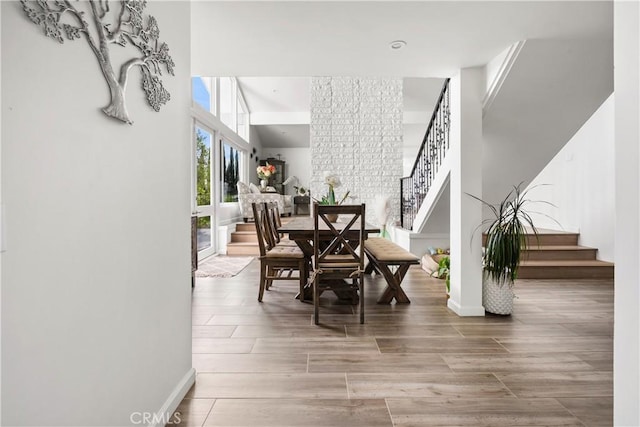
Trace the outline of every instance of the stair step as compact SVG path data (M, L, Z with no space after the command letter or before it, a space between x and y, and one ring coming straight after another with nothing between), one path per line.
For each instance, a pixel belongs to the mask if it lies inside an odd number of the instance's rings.
M257 245L258 240L257 239L257 235L255 230L251 231L237 231L231 233L231 243L242 242L252 242Z
M255 233L255 225L252 221L248 223L237 223L236 226L236 231L238 232L251 231Z
M583 246L565 245L561 245L541 246L533 245L523 252L522 256L522 260L536 261L541 260L595 260L597 249Z
M596 260L529 260L521 262L518 274L518 279L612 279L614 276L614 264L608 262Z
M532 247L540 245L541 246L576 246L578 242L579 233L555 232L543 232L539 233L537 238L532 234L528 234L527 237L528 245Z
M245 255L258 256L260 255L259 248L257 243L247 242L231 242L227 244L227 255Z
M527 242L530 247L541 246L577 246L579 234L575 233L551 230L543 229L538 229L538 234L537 239L534 234L527 234ZM483 246L486 245L486 235L483 233Z

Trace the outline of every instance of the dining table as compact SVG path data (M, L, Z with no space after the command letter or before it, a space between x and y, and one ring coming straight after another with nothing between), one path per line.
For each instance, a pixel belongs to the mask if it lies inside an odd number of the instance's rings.
M314 219L311 215L310 216L296 217L285 223L278 229L279 232L288 234L290 240L295 241L298 246L309 260L313 259L314 252L313 244L314 236ZM336 304L358 304L358 296L357 292L343 286L333 286L332 290L338 298ZM324 236L329 241L334 236L331 232L328 225L323 222L319 222L319 230L320 240ZM365 229L363 239L366 240L370 234L379 233L380 231L379 227L365 222ZM313 297L312 283L308 283L305 287L305 301L312 301ZM341 230L349 223L339 217L338 221L332 224L337 230ZM351 229L345 237L348 241L351 235L352 240L358 240L359 229Z

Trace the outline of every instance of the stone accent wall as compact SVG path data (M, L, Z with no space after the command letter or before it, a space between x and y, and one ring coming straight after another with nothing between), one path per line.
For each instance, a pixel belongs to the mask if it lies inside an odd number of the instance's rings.
M340 77L313 77L311 84L311 106L310 139L312 174L311 172L311 195L318 199L328 191L323 181L323 171L329 171L339 176L343 184L336 192L336 197L341 198L347 190L351 190L352 203L367 203L367 220L376 224L375 201L378 195L389 196L392 208L391 221L398 220L400 215L400 180L402 172L403 99L402 98L402 78Z

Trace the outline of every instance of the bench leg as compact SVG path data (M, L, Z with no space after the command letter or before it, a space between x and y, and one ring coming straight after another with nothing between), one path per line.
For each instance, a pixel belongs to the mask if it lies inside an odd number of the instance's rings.
M401 283L410 266L409 264L400 264L395 274L391 272L389 266L385 264L378 264L377 266L383 275L387 283L387 287L376 303L381 304L390 304L394 297L397 303L410 303L409 298L401 287Z
M374 272L381 274L378 267L377 267L375 263L372 259L368 254L366 254L369 261L366 266L364 272L364 274L370 275Z

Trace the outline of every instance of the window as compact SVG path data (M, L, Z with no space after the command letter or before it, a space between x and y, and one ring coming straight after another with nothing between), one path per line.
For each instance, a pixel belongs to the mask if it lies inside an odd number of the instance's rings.
M239 89L237 81L235 77L192 77L192 97L193 103L198 105L218 118L226 126L246 141L249 141L249 110L242 94Z
M222 187L221 196L222 197L221 201L226 203L238 201L238 195L237 184L239 180L241 167L242 167L242 153L236 148L228 143L223 141L222 144L222 161L221 170L222 174L221 183Z
M198 206L209 205L211 204L211 175L211 134L197 127L196 128L196 162L197 174L196 178L197 182L197 189L196 198Z
M219 119L232 130L236 132L235 115L236 91L235 88L234 79L227 77L222 77L219 79L220 83L220 112Z
M192 77L192 95L193 101L207 111L215 115L215 79L203 77Z
M212 181L211 177L213 152L211 151L213 137L211 132L197 124L195 126L195 191L195 200L197 220L197 248L205 257L205 251L208 255L213 252L213 244L214 238L212 218L213 211L212 200Z
M237 106L237 134L241 137L247 141L249 141L248 132L248 113L244 105L243 99L240 93L238 91Z

